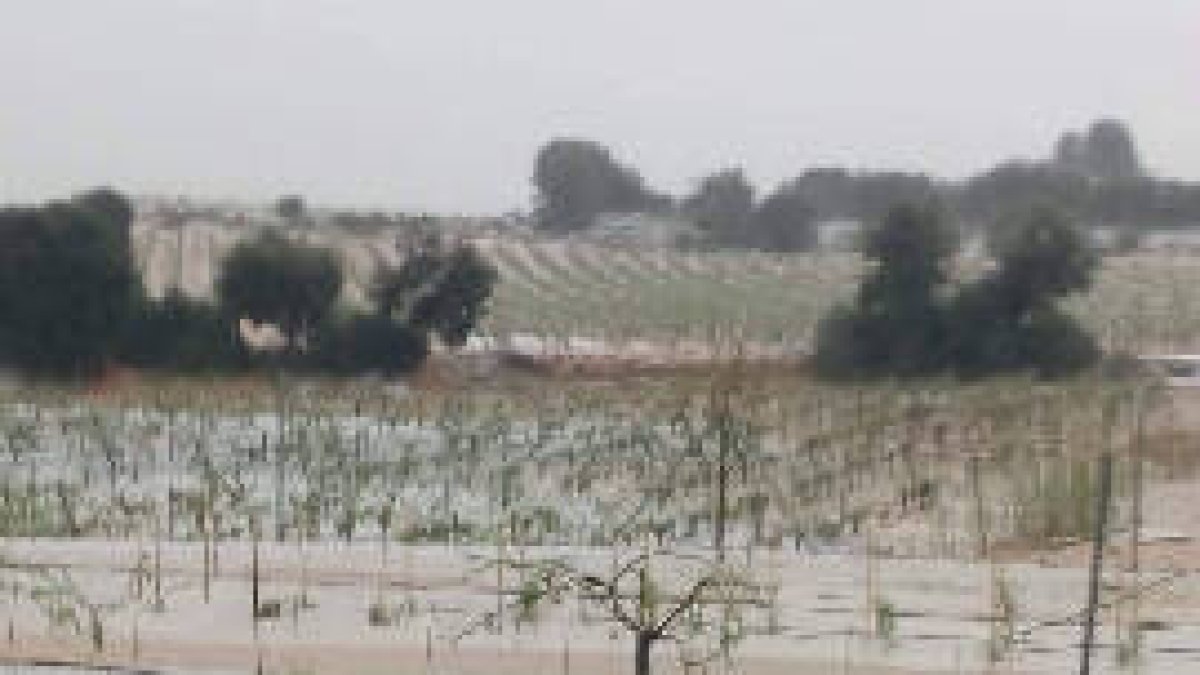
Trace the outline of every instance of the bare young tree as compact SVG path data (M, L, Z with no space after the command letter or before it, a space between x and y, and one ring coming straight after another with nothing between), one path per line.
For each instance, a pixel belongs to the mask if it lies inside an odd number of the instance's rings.
M562 558L539 560L500 559L491 562L501 568L519 571L524 579L517 589L500 589L501 596L510 598L510 602L473 619L452 640L457 641L486 626L494 625L508 617L527 620L537 606L547 601L558 603L572 595L601 610L606 621L624 629L634 640L634 675L650 675L652 650L661 642L674 642L687 652L682 659L690 667L707 663L729 653L729 648L743 636L728 619L742 606L767 606L771 601L767 586L753 583L746 572L730 565L645 547L635 554L615 557L610 571L599 573L591 566ZM704 648L703 643L717 642L716 649ZM663 574L655 575L654 567L663 567Z

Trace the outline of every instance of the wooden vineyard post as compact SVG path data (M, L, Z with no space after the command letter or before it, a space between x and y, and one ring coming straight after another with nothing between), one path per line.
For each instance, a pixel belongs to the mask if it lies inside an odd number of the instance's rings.
M162 540L161 524L156 513L155 518L155 541L153 565L154 565L154 608L156 612L161 612L165 610L165 603L162 592L162 566L161 561L162 553L161 549L162 545Z
M202 512L200 518L202 530L203 544L203 594L205 604L209 604L211 600L211 589L212 543L211 520L208 515L208 512L211 507L208 502L207 495L202 503Z
M258 636L258 622L260 609L259 548L259 537L257 520L252 517L251 522L252 556L251 567L251 600L252 610L251 614L253 631L256 641Z
M1144 431L1146 398L1144 394L1138 398L1136 413L1136 425L1132 458L1133 465L1132 470L1133 491L1131 521L1131 558L1130 565L1134 586L1132 616L1130 626L1131 654L1136 659L1140 648L1140 614L1141 594L1140 543L1143 515L1143 482L1144 478L1143 455Z
M1095 640L1095 620L1099 602L1100 578L1102 571L1105 536L1111 491L1113 457L1110 450L1106 450L1100 460L1100 481L1093 538L1093 547L1089 580L1089 594L1082 646L1080 675L1091 675L1091 656Z
M433 675L433 651L432 630L432 626L427 626L426 629L425 649L426 655L426 671L428 675Z

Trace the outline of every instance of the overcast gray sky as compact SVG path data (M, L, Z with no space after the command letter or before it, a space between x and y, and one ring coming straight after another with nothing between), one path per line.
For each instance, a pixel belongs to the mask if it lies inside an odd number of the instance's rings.
M105 182L133 192L267 199L283 192L303 192L314 202L456 212L494 212L527 205L532 159L539 145L555 135L585 136L604 142L661 188L679 192L708 169L739 164L763 187L813 165L913 169L956 178L1007 157L1042 155L1061 130L1107 114L1130 122L1153 171L1200 180L1200 0L210 0L0 0L0 201L38 199Z

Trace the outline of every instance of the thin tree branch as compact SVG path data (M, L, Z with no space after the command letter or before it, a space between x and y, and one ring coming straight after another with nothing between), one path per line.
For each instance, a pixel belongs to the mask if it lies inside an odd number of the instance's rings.
M656 638L661 638L665 632L683 612L696 604L703 590L712 583L710 578L705 578L697 582L690 592L652 631Z

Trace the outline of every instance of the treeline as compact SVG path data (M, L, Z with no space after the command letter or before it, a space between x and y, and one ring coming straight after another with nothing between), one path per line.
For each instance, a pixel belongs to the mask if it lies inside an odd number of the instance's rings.
M333 250L298 242L270 230L237 244L220 265L216 298L210 301L186 297L175 289L159 300L147 296L135 261L129 234L134 212L126 197L107 188L37 207L0 209L0 364L29 374L62 377L92 377L115 365L177 371L236 371L266 366L342 374L407 372L427 357L432 339L461 346L483 311L496 280L496 272L470 248L431 239L420 243L400 267L378 269L372 282L368 308L350 308L340 301L345 275L342 263ZM284 340L277 350L255 349L244 329L247 323L274 328Z
M967 227L993 230L1012 222L1013 216L1037 205L1048 206L1088 226L1141 227L1174 227L1200 225L1200 185L1148 177L1129 129L1117 120L1100 120L1083 132L1066 132L1046 159L1006 163L963 181L942 181L921 173L854 171L843 168L813 168L759 196L739 168L720 170L700 179L691 193L675 199L651 189L634 168L619 163L606 148L589 140L559 139L547 143L538 154L533 178L536 222L546 232L565 233L587 229L603 214L636 212L667 213L683 217L693 223L706 244L786 251L810 249L816 242L815 224L831 220L850 220L865 223L878 222L894 204L939 201L947 217Z
M832 378L911 377L951 373L963 377L980 377L1004 372L1029 371L1046 378L1072 374L1095 363L1101 352L1091 336L1057 306L1059 298L1088 289L1099 261L1082 232L1056 211L1044 207L1031 210L1012 221L996 245L996 266L978 278L955 288L951 281L950 268L957 245L957 233L936 206L895 207L864 239L864 255L875 264L851 303L837 307L821 322L816 335L815 366L818 373Z
M142 216L166 228L182 228L194 224L221 224L240 227L282 224L299 228L333 227L347 232L374 235L388 229L399 228L410 230L415 234L434 232L440 217L430 214L410 214L380 211L322 210L313 212L302 195L288 194L278 198L269 212L256 212L235 207L193 204L183 199L167 200L160 199L142 206Z

